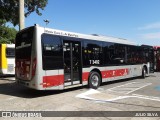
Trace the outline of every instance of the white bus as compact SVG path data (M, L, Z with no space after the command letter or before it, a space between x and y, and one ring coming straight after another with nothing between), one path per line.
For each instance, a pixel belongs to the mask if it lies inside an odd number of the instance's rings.
M15 44L0 44L0 76L7 75L15 75Z
M96 89L104 82L122 79L140 76L144 77L150 74L152 61L148 60L151 50L140 46L136 46L133 42L118 38L94 35L88 35L76 33L53 29L46 28L36 25L25 29L19 32L16 37L16 79L18 83L34 89L41 90L60 90L79 86L88 85L92 88Z

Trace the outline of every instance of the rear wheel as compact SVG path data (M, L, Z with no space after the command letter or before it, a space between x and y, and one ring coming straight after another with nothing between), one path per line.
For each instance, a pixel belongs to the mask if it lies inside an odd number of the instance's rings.
M146 78L146 74L147 72L145 67L143 67L142 72L142 78Z
M89 77L89 87L95 89L96 89L100 86L101 80L100 74L97 72L91 72L90 76Z

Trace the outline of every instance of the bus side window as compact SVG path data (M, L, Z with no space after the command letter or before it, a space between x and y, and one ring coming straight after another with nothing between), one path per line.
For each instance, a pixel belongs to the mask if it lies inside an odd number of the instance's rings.
M42 37L42 53L43 65L43 69L46 70L58 69L63 68L63 58L62 43L60 37L46 34L43 34Z
M83 51L83 64L88 66L91 65L102 65L103 63L103 59L102 46L102 42L93 41L89 42L91 41L86 41L84 42Z
M107 64L112 65L119 65L127 63L126 62L126 57L125 59L126 54L125 56L126 52L125 54L126 49L125 51L125 46L121 44L107 43L106 50L105 55L106 53L106 57L108 57L107 63L108 62Z
M125 50L125 46L121 44L117 44L117 55L119 59L118 63L119 61L119 64L125 64L125 53L126 55Z

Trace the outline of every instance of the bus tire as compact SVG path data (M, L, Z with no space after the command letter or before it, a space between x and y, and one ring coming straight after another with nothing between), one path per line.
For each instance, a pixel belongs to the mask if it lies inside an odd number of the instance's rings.
M101 81L101 78L99 73L94 71L90 73L89 80L89 88L97 89L100 85Z
M142 77L143 79L146 78L146 74L147 72L145 67L143 67L142 72Z

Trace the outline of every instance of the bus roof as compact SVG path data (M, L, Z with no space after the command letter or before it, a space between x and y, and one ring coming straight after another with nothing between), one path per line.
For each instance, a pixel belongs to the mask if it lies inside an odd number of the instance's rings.
M44 33L56 35L65 36L79 38L86 39L91 40L89 39L93 40L102 41L111 42L123 44L132 45L137 45L136 43L129 41L125 39L113 37L108 36L104 36L95 34L90 35L78 33L65 31L61 30L54 29L42 27L38 26L40 25L35 25L36 27L41 28L42 31L44 31Z

